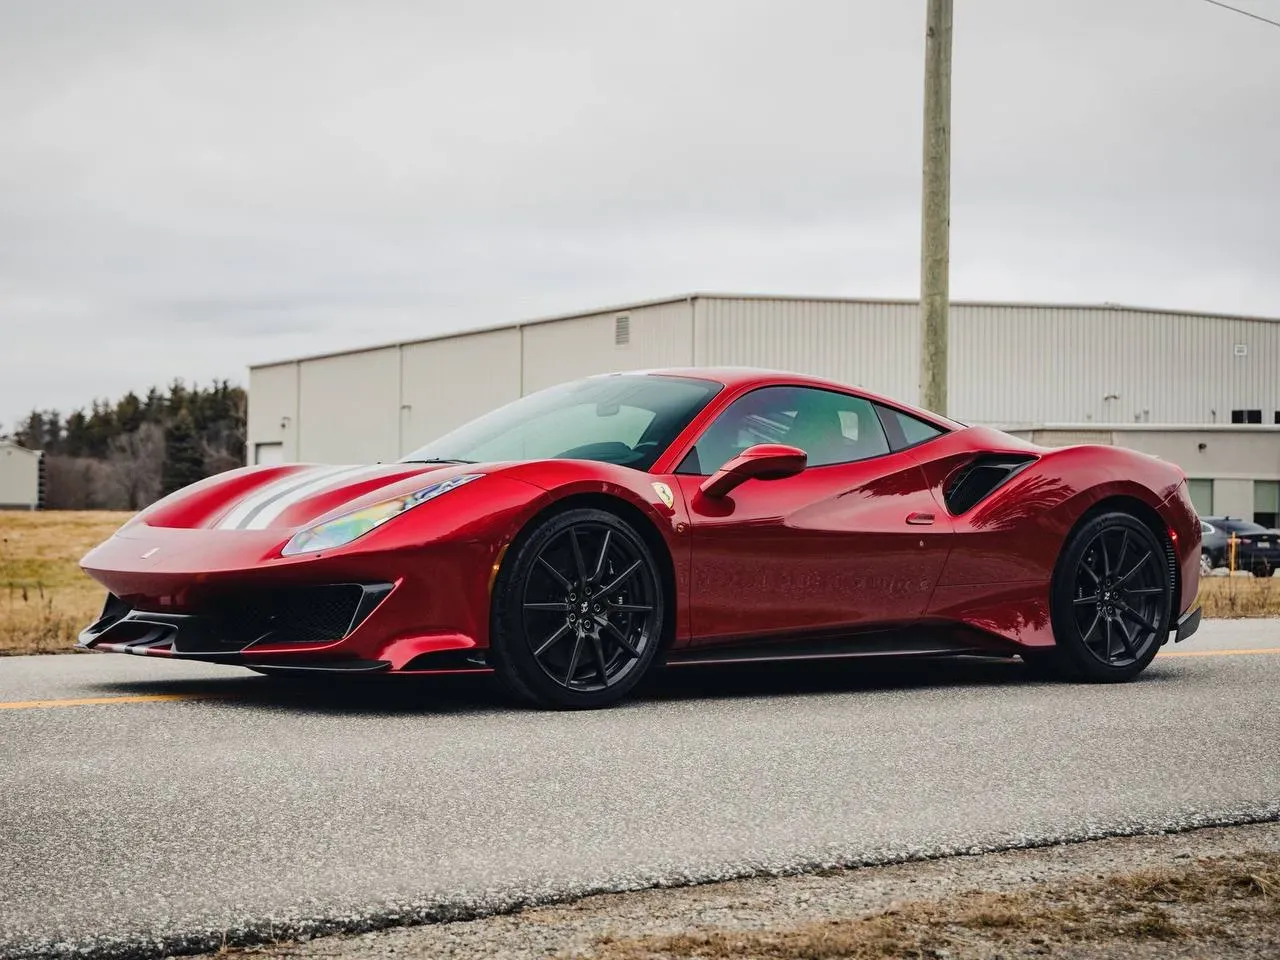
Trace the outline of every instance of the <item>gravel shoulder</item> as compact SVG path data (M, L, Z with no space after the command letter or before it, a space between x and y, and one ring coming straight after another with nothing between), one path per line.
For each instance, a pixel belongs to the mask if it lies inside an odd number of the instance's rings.
M597 960L664 960L677 957L798 959L803 958L870 957L1005 958L1046 956L1129 960L1133 958L1262 958L1280 955L1280 824L1272 823L1135 837L884 866L588 897L575 902L470 921L428 925L228 952L276 960L324 957L345 960L391 957L472 958L593 958Z

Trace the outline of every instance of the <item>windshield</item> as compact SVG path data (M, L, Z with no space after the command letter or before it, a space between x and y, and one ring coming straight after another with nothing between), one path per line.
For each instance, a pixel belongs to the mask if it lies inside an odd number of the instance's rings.
M649 375L611 375L575 381L533 393L468 423L407 455L402 462L443 460L476 462L545 459L578 459L614 463L646 471L723 385L699 379Z

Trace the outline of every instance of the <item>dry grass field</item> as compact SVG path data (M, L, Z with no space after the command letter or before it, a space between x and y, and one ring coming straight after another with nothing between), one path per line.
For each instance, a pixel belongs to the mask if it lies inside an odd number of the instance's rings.
M107 512L52 511L29 513L0 511L0 654L68 652L80 630L100 614L105 591L80 571L77 562L90 548L105 539L128 519L129 513Z
M79 570L77 561L93 546L104 539L128 519L128 513L106 512L53 511L32 513L0 512L0 655L69 652L80 629L92 621L100 611L104 596L102 589ZM1213 577L1204 579L1199 597L1207 617L1280 616L1280 578Z

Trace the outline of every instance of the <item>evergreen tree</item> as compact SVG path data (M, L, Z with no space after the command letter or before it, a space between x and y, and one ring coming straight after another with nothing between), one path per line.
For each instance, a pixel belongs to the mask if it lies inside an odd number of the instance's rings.
M161 479L161 496L167 495L205 477L204 460L197 435L190 414L184 409L169 425L165 434L165 456Z
M76 457L84 456L88 448L87 419L82 410L76 410L67 417L65 428L64 453L69 456Z
M143 421L143 411L141 401L131 390L117 402L115 410L115 420L121 433L130 433L136 431Z

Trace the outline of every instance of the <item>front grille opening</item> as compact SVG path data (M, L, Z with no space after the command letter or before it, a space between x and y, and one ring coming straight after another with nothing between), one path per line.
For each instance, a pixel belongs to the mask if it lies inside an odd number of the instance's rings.
M949 511L954 515L962 514L973 508L1011 478L1036 460L1035 456L1023 454L985 454L977 457L958 469L948 480L944 488L944 500Z
M343 639L356 625L363 610L366 588L358 584L341 584L278 590L230 597L215 606L209 616L213 634L236 646L252 642L279 643L283 642L320 643Z

